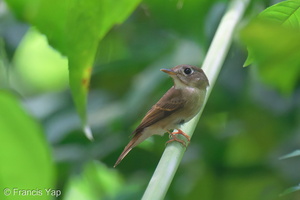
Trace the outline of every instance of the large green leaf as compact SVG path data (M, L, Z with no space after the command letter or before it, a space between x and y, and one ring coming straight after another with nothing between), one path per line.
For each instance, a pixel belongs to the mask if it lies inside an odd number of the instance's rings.
M300 0L287 0L274 5L270 7L269 7L262 12L257 16L261 19L272 21L272 22L280 24L284 26L293 28L300 29L300 17L299 19L300 13Z
M282 2L268 8L259 14L260 15L241 31L241 37L247 46L248 50L248 57L244 65L245 66L249 65L253 62L258 65L258 68L263 81L271 85L279 90L283 93L288 94L294 89L297 82L300 77L300 58L299 49L300 43L299 39L300 31L300 0L291 0Z
M52 199L52 195L48 195L46 189L54 189L54 166L52 162L51 155L42 131L38 124L26 113L14 96L4 91L0 91L0 174L0 199L7 199L11 200L18 199Z
M69 76L70 86L77 109L84 125L86 124L86 104L88 88L93 64L99 41L103 38L108 31L116 24L123 22L140 2L140 0L121 0L117 1L109 0L90 0L86 1L80 0L19 0L6 0L9 6L19 18L28 22L35 26L48 37L49 43L55 48L68 57L69 63Z
M289 29L265 22L259 22L257 21L250 24L241 32L242 40L247 44L250 54L257 65L260 77L266 83L276 88L284 94L290 94L295 87L300 77L300 51L299 53L300 42L299 38L300 32L293 29ZM249 61L248 57L247 61Z

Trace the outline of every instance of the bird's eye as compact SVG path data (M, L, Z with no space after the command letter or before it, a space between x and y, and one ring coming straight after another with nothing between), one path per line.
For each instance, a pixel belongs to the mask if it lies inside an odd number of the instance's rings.
M190 68L185 68L184 71L185 74L188 75L192 73L194 71Z

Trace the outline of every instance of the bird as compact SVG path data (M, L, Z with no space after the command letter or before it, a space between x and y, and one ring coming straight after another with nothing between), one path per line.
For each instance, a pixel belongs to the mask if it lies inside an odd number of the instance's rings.
M183 135L190 142L190 137L181 130L179 129L181 125L191 120L201 109L204 103L207 87L210 85L207 77L202 69L192 65L182 64L169 69L164 68L160 71L167 73L173 80L174 84L150 110L146 114L137 128L133 131L131 139L115 163L114 167L116 167L131 150L136 146L152 135L163 135L168 132L171 138L167 143L175 141L179 142L185 146L184 141L176 137L177 134ZM176 129L178 132L171 132Z

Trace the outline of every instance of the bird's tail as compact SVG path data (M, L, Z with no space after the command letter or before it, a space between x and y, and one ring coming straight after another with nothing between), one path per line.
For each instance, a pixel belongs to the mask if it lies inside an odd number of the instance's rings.
M134 136L128 144L124 149L123 151L117 160L114 166L115 168L123 159L131 150L133 148L143 141L145 138L144 139L143 134L139 133L140 134L135 134Z

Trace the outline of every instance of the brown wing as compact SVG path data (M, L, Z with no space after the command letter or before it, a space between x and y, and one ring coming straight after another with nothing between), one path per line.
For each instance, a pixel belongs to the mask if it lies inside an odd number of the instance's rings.
M186 101L182 94L181 90L178 90L173 87L167 91L167 93L147 112L146 116L143 119L141 123L132 134L135 135L138 133L142 132L144 128L148 127L165 118L178 110L183 107Z

